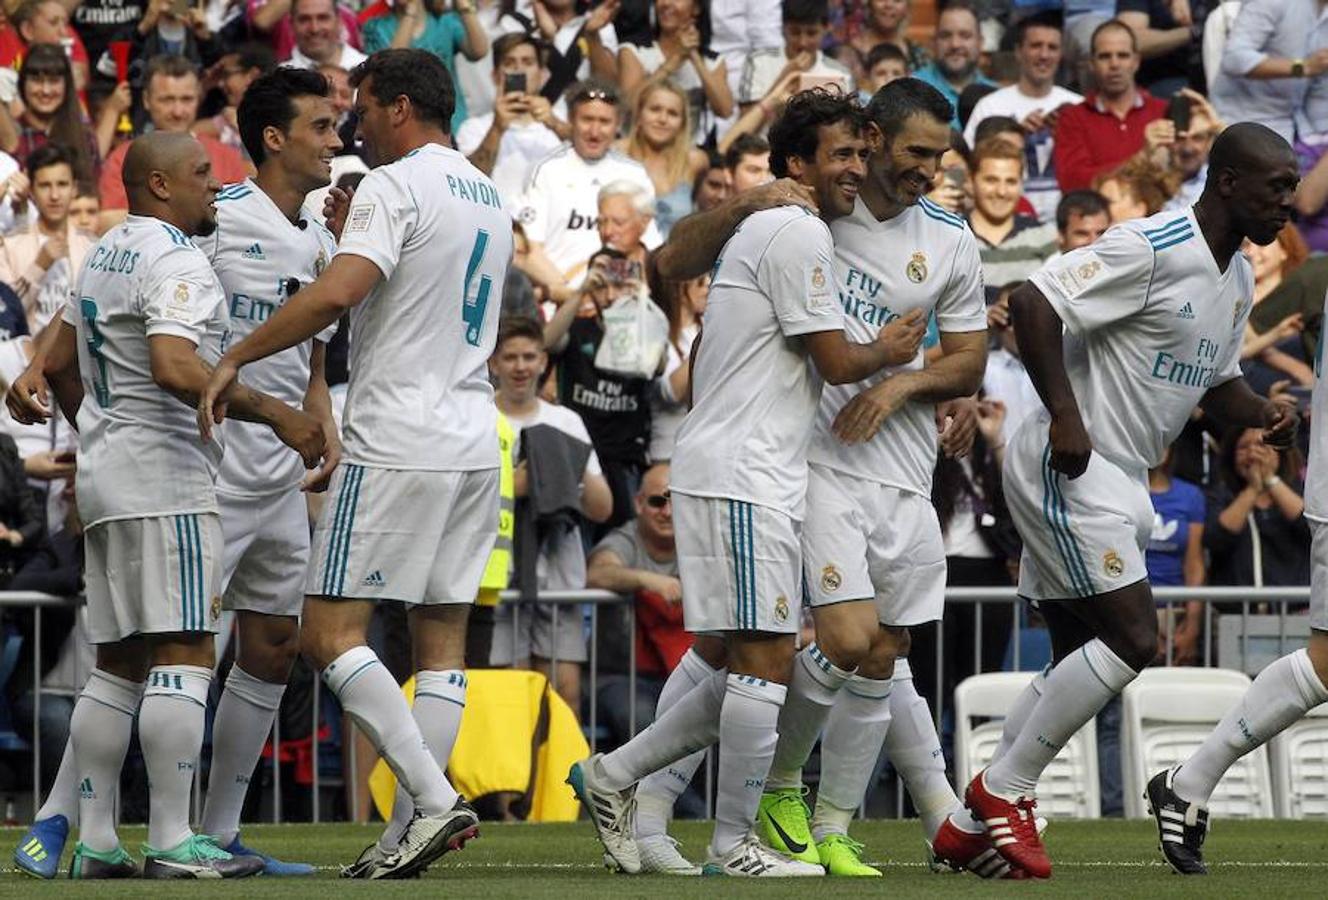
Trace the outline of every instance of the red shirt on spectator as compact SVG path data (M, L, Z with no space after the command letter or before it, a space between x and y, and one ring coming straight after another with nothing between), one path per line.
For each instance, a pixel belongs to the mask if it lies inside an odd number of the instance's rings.
M27 46L16 29L10 25L0 26L0 67L19 69ZM73 40L68 56L73 64L81 63L86 66L89 62L88 55L81 38L71 25L66 30L66 35Z
M376 18L392 13L392 5L385 0L376 0L360 11L357 18L358 24L362 26L369 21Z
M1105 108L1097 94L1089 94L1082 103L1060 109L1054 140L1053 160L1057 179L1062 192L1090 188L1095 175L1109 171L1144 147L1144 130L1148 123L1166 116L1167 103L1138 87L1133 104L1123 119Z
M128 203L122 177L123 164L131 142L124 142L111 151L102 166L98 187L103 210L127 209ZM234 150L209 137L196 136L211 160L213 176L223 185L243 181L250 173L241 156Z
M695 637L684 628L682 603L670 603L654 592L640 590L635 593L636 616L636 661L639 674L661 678L667 677L692 645Z

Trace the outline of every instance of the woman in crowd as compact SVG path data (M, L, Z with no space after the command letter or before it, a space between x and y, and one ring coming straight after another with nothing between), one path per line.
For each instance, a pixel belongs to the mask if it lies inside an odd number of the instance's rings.
M862 83L867 73L866 61L873 48L880 44L890 44L899 48L905 56L909 71L917 71L930 63L931 57L925 48L909 40L907 36L909 7L908 0L868 0L865 20L862 25L837 52L838 60L851 68L856 83Z
M687 410L690 391L690 350L699 332L708 296L709 276L705 276L682 282L664 282L652 291L669 317L669 336L664 373L656 380L651 399L651 437L649 455L652 464L670 461L677 431Z
M708 53L700 19L700 0L655 0L655 40L648 46L625 44L620 48L618 57L620 85L629 97L634 97L648 83L668 79L684 91L691 109L696 142L703 143L718 120L727 119L735 109L724 60Z
M9 107L0 103L0 148L14 157L22 164L32 152L50 141L61 144L68 148L74 159L76 178L95 180L100 164L98 141L81 109L70 64L63 49L59 45L35 44L29 49L19 73L18 100L22 110L14 117ZM103 118L110 117L111 134L119 114L108 101Z
M1160 211L1177 189L1173 179L1145 159L1132 158L1119 167L1096 178L1093 187L1108 200L1111 224L1153 215Z
M391 14L372 19L363 25L362 33L365 54L389 48L411 48L425 50L440 58L456 83L456 56L459 52L471 61L483 59L489 48L489 39L476 12L473 0L457 0L453 10L448 10L436 0L404 0L393 4ZM458 92L452 123L453 133L468 116L464 95Z
M1204 544L1211 558L1210 583L1218 585L1264 586L1309 584L1310 533L1303 515L1302 482L1303 458L1297 449L1280 454L1263 443L1260 428L1231 431L1224 440L1221 458L1222 477L1208 499L1208 520L1204 532Z
M656 196L656 224L662 236L667 237L672 224L692 211L692 189L696 176L708 166L707 155L692 143L689 111L685 93L676 85L665 80L650 83L639 95L635 104L632 127L627 137L620 142L620 149L645 167L652 180Z
M1255 277L1254 305L1242 348L1247 376L1257 390L1266 391L1276 380L1289 379L1302 386L1313 386L1314 376L1312 365L1320 327L1307 328L1306 323L1317 323L1322 317L1323 299L1328 288L1328 257L1309 258L1309 250L1296 226L1287 224L1273 243L1263 247L1246 240L1242 248L1252 264Z

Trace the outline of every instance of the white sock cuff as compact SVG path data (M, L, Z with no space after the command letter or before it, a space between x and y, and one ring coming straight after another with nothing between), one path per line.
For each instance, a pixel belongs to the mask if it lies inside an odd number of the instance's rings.
M324 669L322 676L326 684L339 698L355 679L375 665L381 665L381 661L370 647L361 645L348 650L332 662Z
M1294 677L1296 684L1303 698L1312 708L1328 701L1328 688L1323 684L1316 671L1307 649L1302 648L1292 653Z
M225 683L224 691L260 709L271 711L278 710L286 688L285 684L275 684L255 677L246 672L237 664L232 666Z
M726 691L759 701L766 702L782 707L785 701L787 693L786 686L748 675L728 674L726 684Z
M797 658L809 675L821 686L831 692L837 691L845 685L853 674L838 667L826 656L817 643L813 642L800 653Z
M1117 656L1099 637L1087 642L1081 649L1085 661L1092 672L1105 687L1114 693L1118 693L1139 674Z
M693 685L699 684L707 678L713 675L717 670L713 668L698 654L694 648L690 649L682 656L676 668L681 671Z
M144 688L143 683L130 681L95 668L90 674L82 692L82 696L123 713L131 717L136 714Z
M846 690L855 695L865 699L887 701L891 695L893 680L883 680L866 678L855 674L850 678L845 687Z
M895 660L892 678L892 681L897 682L906 680L911 681L913 677L911 666L907 657L900 657Z
M206 708L212 677L212 669L205 667L182 665L165 665L152 667L148 674L147 686L144 691L144 698L153 697L166 697L195 703L201 707Z
M417 673L415 694L416 702L422 697L429 697L451 702L463 708L466 702L467 681L464 671L454 669L450 670L422 670Z

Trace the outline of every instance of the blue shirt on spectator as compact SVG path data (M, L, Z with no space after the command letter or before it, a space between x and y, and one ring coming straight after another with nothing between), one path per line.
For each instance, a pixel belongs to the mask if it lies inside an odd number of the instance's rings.
M447 68L455 85L456 79L455 58L466 38L465 27L459 15L454 12L437 15L426 12L424 32L410 44L412 48L426 50L439 58ZM395 15L389 14L372 19L364 24L362 31L363 50L369 54L391 47L400 19ZM458 89L455 93L456 104L450 133L454 134L467 117L465 97Z
M935 61L914 72L912 76L929 84L941 92L951 104L953 112L953 116L950 124L953 129L962 129L958 116L958 104L960 92L951 85L940 71ZM999 87L996 83L985 77L979 72L975 72L971 83Z
M1155 585L1184 585L1184 561L1188 545L1191 524L1203 525L1206 517L1206 505L1202 491L1196 486L1184 480L1172 476L1170 487L1164 492L1149 492L1155 511L1153 531L1144 556L1150 582Z

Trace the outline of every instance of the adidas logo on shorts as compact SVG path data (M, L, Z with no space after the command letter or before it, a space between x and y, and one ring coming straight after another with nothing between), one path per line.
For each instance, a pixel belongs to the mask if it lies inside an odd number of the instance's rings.
M375 570L363 579L363 585L371 587L380 587L385 586L386 582L380 570Z

